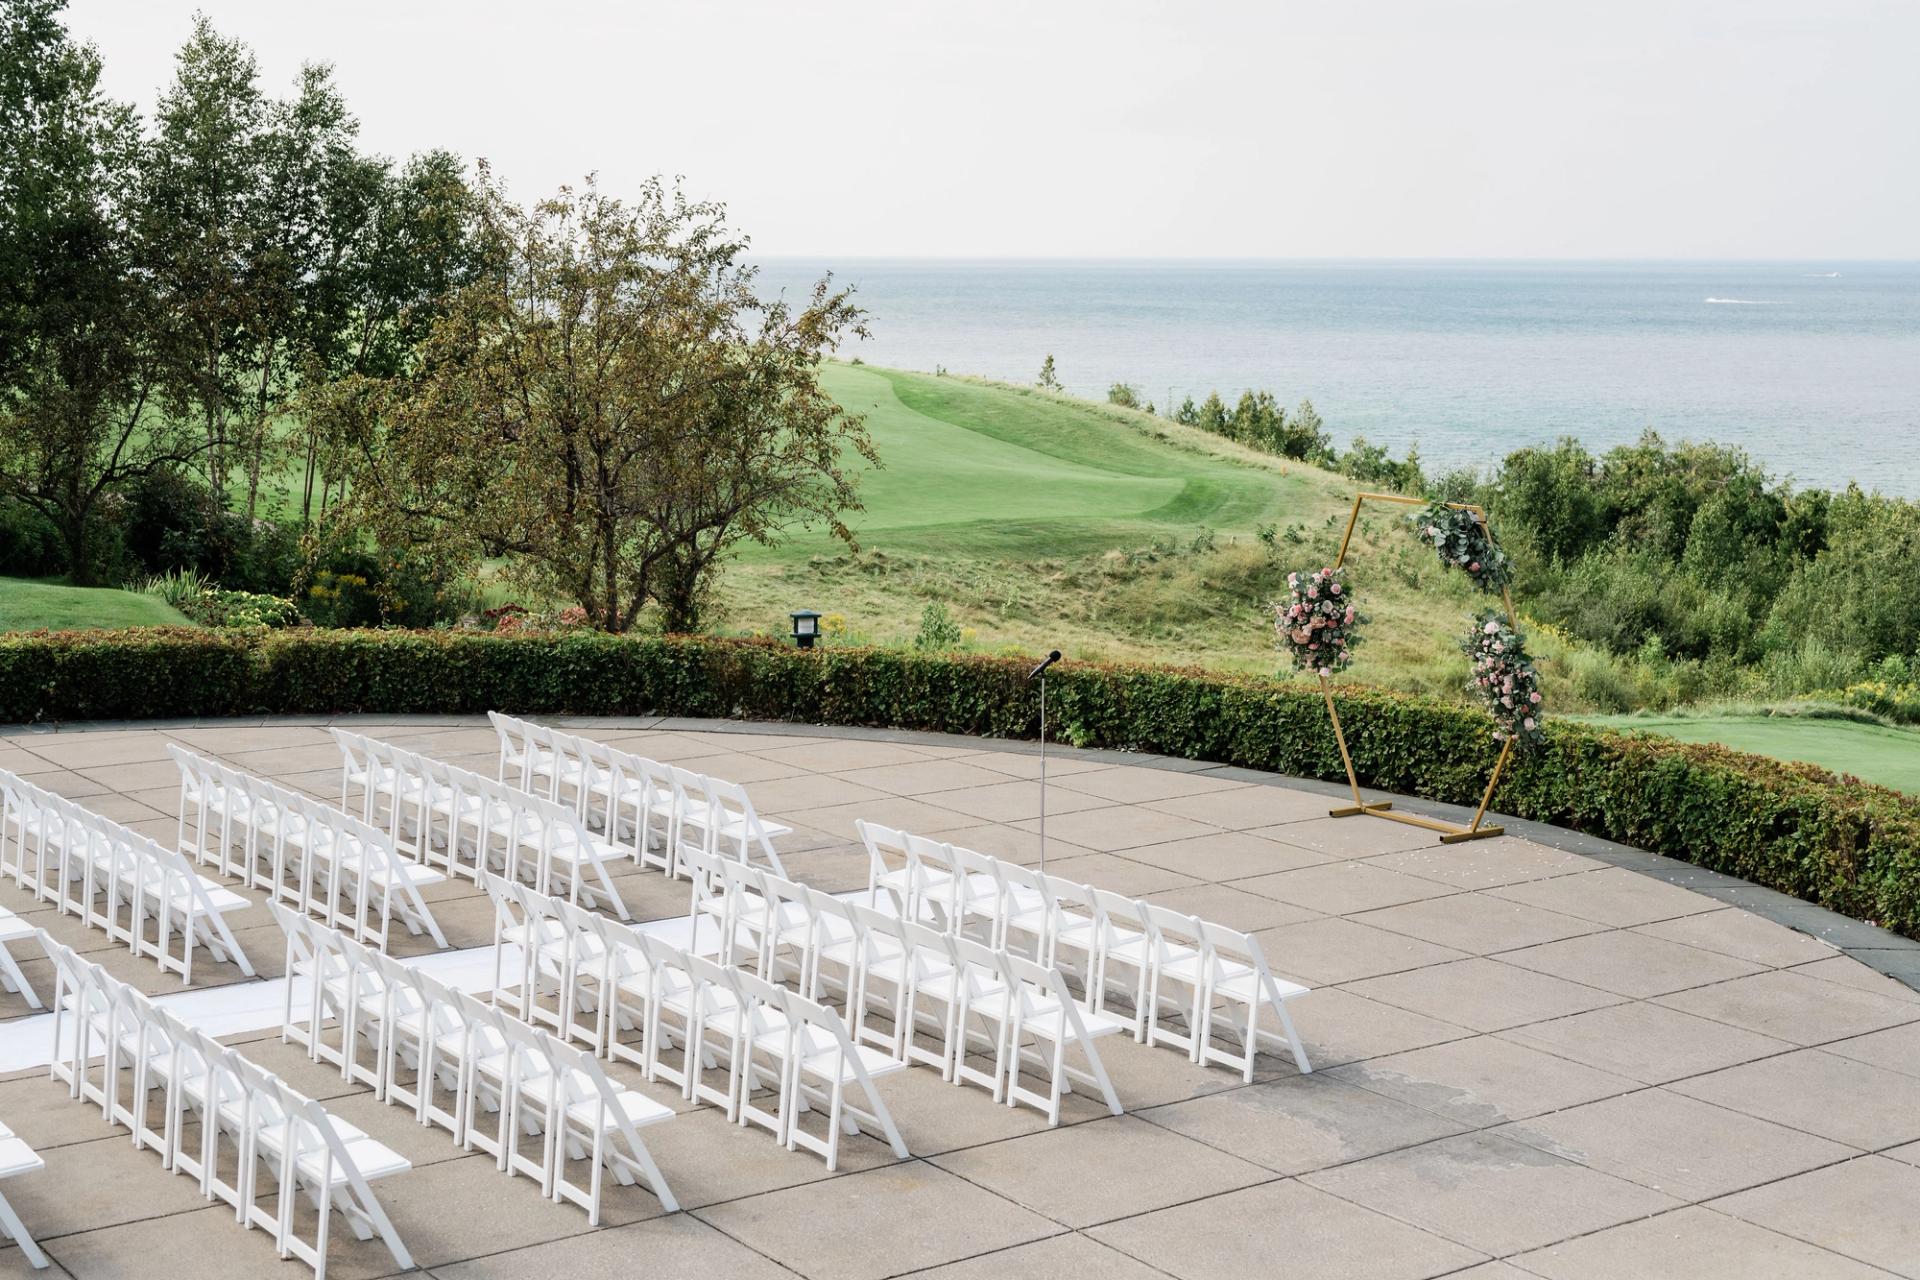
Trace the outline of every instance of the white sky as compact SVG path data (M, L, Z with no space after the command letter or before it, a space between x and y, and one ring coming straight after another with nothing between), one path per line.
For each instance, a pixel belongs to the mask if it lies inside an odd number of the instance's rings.
M398 155L437 145L490 159L524 198L596 170L615 193L650 173L684 174L693 194L722 199L761 253L815 255L1269 257L1359 256L1920 258L1920 4L1909 0L1208 0L1155 4L1123 0L676 0L71 0L69 26L104 52L110 92L150 110L196 7L256 48L269 88L284 92L301 60L332 61L371 148Z

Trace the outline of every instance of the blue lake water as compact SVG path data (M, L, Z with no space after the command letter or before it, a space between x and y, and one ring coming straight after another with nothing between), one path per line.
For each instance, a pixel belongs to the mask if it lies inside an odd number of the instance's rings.
M1272 389L1288 406L1310 397L1340 443L1359 433L1400 453L1416 443L1428 468L1490 464L1514 448L1572 434L1598 450L1654 429L1669 437L1741 444L1773 471L1803 484L1836 487L1849 483L1920 498L1920 263L1806 263L1182 262L767 259L762 284L797 295L825 269L856 285L875 337L842 351L875 364L1031 381L1050 352L1069 391L1102 398L1111 382L1128 381L1156 404L1217 389L1230 400L1247 387Z

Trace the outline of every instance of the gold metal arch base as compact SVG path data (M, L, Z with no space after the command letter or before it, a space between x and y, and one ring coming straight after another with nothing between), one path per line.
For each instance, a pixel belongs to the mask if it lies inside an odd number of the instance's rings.
M1504 827L1483 825L1485 814L1498 781L1510 757L1513 744L1511 737L1505 740L1471 823L1465 826L1394 810L1391 801L1369 802L1363 799L1328 677L1319 677L1329 716L1346 771L1354 804L1329 810L1330 817L1372 816L1439 832L1445 845L1502 835ZM1425 506L1425 500L1402 495L1359 492L1356 496L1334 568L1343 567L1363 503L1370 501ZM1476 505L1448 503L1449 508L1472 512L1486 529L1485 512ZM1510 625L1518 627L1510 592L1503 588L1502 595Z

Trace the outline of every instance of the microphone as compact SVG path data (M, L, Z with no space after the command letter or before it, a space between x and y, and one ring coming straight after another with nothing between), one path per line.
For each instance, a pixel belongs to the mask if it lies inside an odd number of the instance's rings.
M1048 656L1033 669L1026 678L1030 681L1040 676L1052 665L1061 659L1061 652L1057 649L1051 651Z

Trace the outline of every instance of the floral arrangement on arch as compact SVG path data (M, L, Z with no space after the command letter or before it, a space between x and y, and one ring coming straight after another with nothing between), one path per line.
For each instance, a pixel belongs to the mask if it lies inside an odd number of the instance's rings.
M1543 712L1539 673L1525 651L1524 637L1496 612L1487 611L1476 616L1473 630L1461 645L1470 662L1472 681L1470 688L1496 722L1495 739L1530 746L1541 740Z
M1422 538L1431 544L1444 564L1463 570L1482 592L1495 593L1505 588L1511 581L1513 570L1511 559L1494 543L1482 518L1473 512L1436 501L1410 519Z
M1356 629L1368 619L1357 610L1344 568L1327 567L1309 574L1289 572L1287 597L1273 606L1278 645L1291 659L1295 668L1326 677L1347 668L1360 638Z

